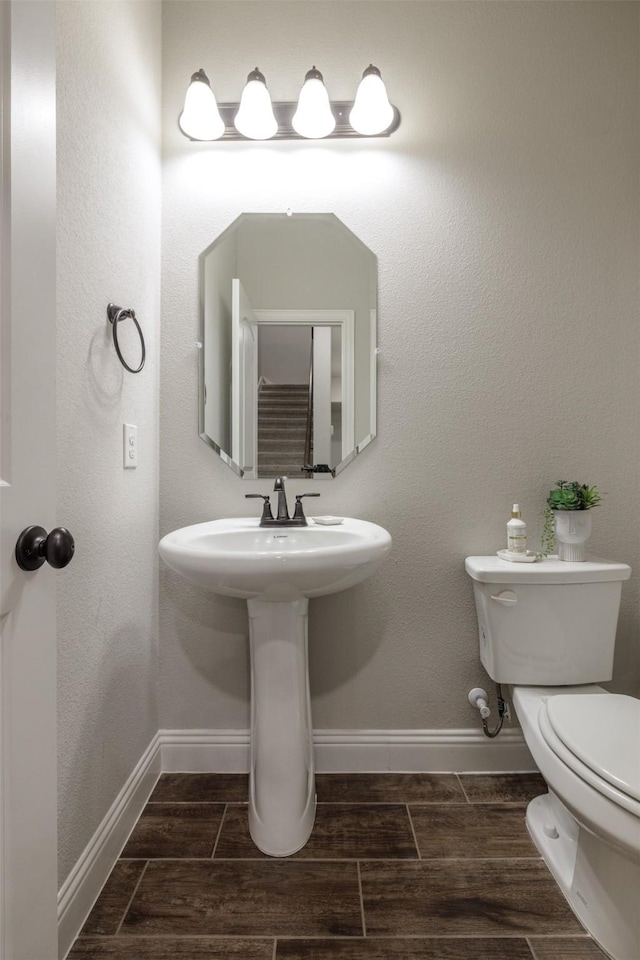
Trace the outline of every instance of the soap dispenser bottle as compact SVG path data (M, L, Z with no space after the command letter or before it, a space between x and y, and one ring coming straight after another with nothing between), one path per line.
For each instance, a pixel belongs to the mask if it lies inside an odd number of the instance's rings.
M511 518L507 524L507 549L510 554L525 555L527 550L526 529L526 524L521 518L519 504L513 504Z

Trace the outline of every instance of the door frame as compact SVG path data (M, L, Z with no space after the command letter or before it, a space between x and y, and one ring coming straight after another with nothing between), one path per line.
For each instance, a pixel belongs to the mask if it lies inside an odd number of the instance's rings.
M239 278L232 278L232 303L231 320L232 326L231 423L231 453L233 462L238 466L241 476L246 479L257 479L257 333L254 312L247 294Z
M354 368L355 346L355 311L350 309L255 309L254 314L258 325L280 325L291 324L301 326L339 326L341 330L341 347L342 425L342 459L355 452L355 387Z

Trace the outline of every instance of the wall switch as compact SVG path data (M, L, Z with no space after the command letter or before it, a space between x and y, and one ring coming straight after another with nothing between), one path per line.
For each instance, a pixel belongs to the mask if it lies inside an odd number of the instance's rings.
M138 430L137 426L125 423L123 426L123 467L126 469L136 468L138 460Z

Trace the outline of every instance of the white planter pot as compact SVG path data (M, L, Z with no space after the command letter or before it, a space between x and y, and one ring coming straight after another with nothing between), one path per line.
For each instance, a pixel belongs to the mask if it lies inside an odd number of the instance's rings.
M559 560L574 561L586 561L586 544L591 534L592 525L590 511L554 511L554 518L555 533L557 542Z

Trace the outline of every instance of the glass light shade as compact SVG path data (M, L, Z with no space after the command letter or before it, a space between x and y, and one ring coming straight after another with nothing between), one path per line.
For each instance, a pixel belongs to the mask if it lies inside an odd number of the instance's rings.
M331 109L328 93L324 85L322 75L314 66L305 76L305 81L300 93L297 108L292 118L292 125L294 129L300 136L311 139L318 139L328 136L335 129L336 121Z
M178 120L181 131L187 136L195 140L207 141L215 140L221 137L225 129L225 125L219 113L216 99L204 70L201 69L192 75L191 82L186 92L184 108Z
M394 110L388 99L386 88L379 71L376 67L370 65L365 71L358 87L354 104L349 116L349 122L355 131L363 135L376 135L387 129L391 124L394 118Z
M257 67L247 76L247 82L243 90L238 111L234 119L234 124L239 133L248 138L256 140L264 140L273 137L278 128L271 101L264 77Z

